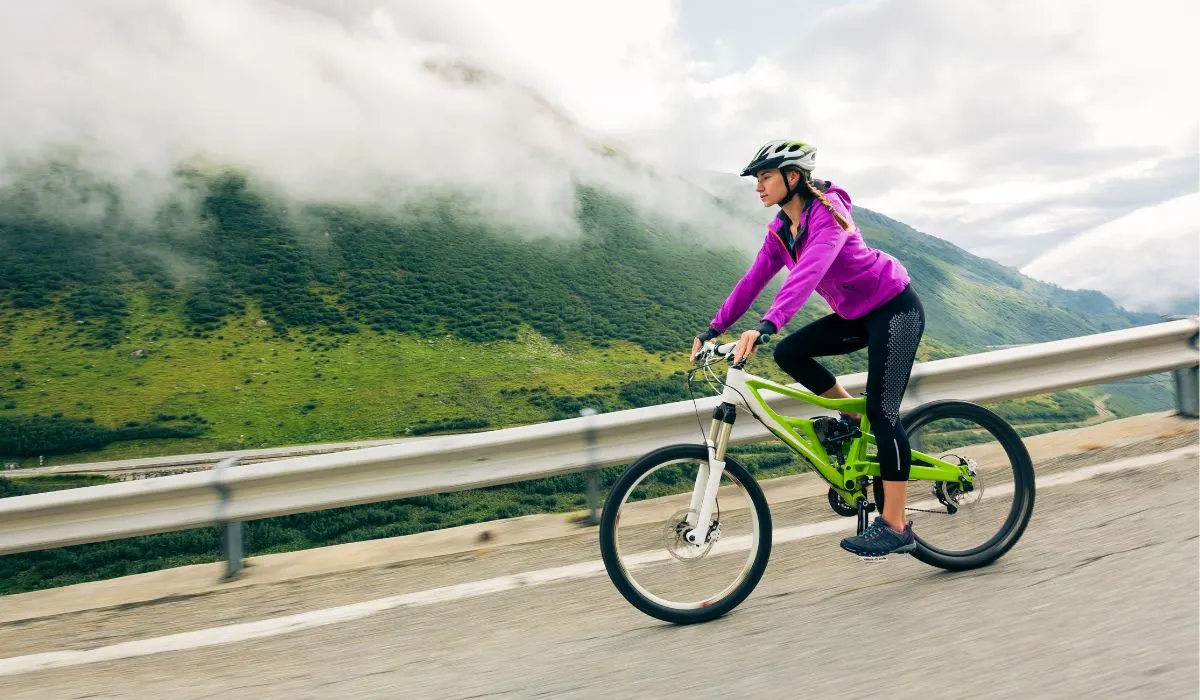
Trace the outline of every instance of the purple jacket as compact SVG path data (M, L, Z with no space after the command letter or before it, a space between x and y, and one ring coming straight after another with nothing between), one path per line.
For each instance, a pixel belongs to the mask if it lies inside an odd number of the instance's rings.
M910 282L907 270L892 256L867 246L850 216L852 207L849 194L831 184L825 195L839 212L851 222L851 230L843 231L828 209L818 200L810 204L807 236L797 244L795 259L788 251L780 232L787 219L781 212L768 226L768 233L753 263L717 312L711 324L716 331L724 332L742 316L769 282L783 266L790 270L765 317L781 330L799 310L814 290L820 294L836 314L846 319L857 319L888 302L902 291Z

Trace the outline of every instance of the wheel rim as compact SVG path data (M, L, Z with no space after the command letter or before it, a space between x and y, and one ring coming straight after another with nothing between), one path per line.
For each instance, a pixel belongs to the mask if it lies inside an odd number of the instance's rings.
M906 503L906 518L913 522L913 529L919 543L933 553L951 557L969 557L991 549L1009 537L1025 506L1023 491L1026 476L1018 468L1019 458L1007 444L1007 437L994 422L983 418L961 414L921 417L914 425L904 424L912 448L954 464L965 464L975 472L974 490L962 490L959 484L924 481L908 481ZM942 498L956 506L957 512L951 515Z
M625 579L642 597L656 605L673 610L695 610L712 606L734 593L750 574L760 542L760 520L748 491L727 469L723 475L717 501L720 511L714 518L718 524L717 538L698 548L682 539L684 529L677 527L689 511L690 497L697 471L703 461L695 457L662 462L650 468L622 493L614 527L615 552Z

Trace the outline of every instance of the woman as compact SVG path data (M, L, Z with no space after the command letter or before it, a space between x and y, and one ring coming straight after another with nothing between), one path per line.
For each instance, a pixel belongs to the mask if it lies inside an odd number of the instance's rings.
M735 352L735 363L753 352L760 334L774 334L794 316L814 290L823 297L834 312L792 333L779 343L773 357L783 370L812 392L828 398L851 398L831 373L812 358L868 349L867 412L877 444L884 492L883 511L862 534L842 540L841 547L860 556L873 557L916 549L911 523L905 520L906 483L911 465L910 446L898 413L925 324L921 301L911 287L907 270L893 257L867 246L851 217L851 199L845 191L829 183L811 179L817 149L802 142L777 140L763 146L740 175L757 177L757 191L764 207L779 205L782 210L771 223L757 258L715 315L710 328L693 341L693 360L703 342L721 335L743 315L773 276L784 266L790 270L773 303L756 328L740 335Z

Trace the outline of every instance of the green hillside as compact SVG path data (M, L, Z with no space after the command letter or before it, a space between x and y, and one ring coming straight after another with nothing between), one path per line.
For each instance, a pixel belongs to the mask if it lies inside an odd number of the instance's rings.
M649 216L602 188L580 186L577 199L578 236L519 230L463 213L450 195L395 210L290 202L236 172L181 172L186 189L141 225L114 185L58 164L0 190L0 457L28 465L47 455L48 463L502 427L569 416L586 403L607 410L685 398L686 349L740 275L756 245L719 250L699 243L713 233ZM1003 345L1086 334L1157 320L1124 312L1099 294L1070 292L1034 281L879 215L860 209L856 217L870 243L893 253L909 267L930 317L919 359L927 360ZM829 360L837 373L864 369L864 353ZM765 311L782 275L740 323L747 328ZM829 312L815 296L789 327ZM1137 389L1137 405L1154 405L1155 390ZM753 370L783 380L765 357ZM746 242L758 237L759 222L747 222Z

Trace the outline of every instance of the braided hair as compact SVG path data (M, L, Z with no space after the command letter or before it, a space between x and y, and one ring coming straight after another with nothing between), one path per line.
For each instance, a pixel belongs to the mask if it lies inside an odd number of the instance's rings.
M838 212L833 205L819 188L815 184L808 172L798 168L784 168L781 173L784 178L785 186L791 195L791 188L790 183L787 177L787 172L792 171L798 172L803 183L807 187L808 191L826 207L837 222L841 227L843 231L847 231L851 229L851 225L844 215Z
M836 210L832 204L826 197L814 184L811 179L805 178L808 189L829 211L844 231L850 230L851 226L848 220L840 213Z

